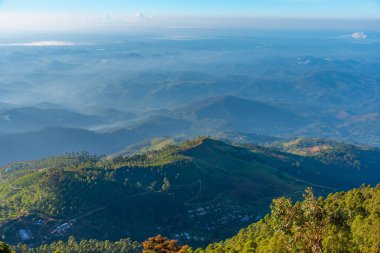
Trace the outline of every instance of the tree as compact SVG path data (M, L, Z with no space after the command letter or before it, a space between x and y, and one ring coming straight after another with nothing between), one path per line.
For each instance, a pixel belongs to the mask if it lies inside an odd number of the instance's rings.
M293 250L307 252L319 253L323 252L322 248L323 232L325 221L325 216L322 204L315 197L311 189L312 188L307 188L303 196L305 201L301 202L298 202L293 206L290 199L284 198L284 197L274 200L271 208L273 220L275 224L275 229L283 234L291 236L292 239L289 246L289 250Z
M175 240L170 240L167 238L160 235L156 235L158 236L150 238L144 242L143 243L143 253L186 253L189 248L189 246L179 246Z
M11 250L9 246L5 243L4 242L0 242L0 253L13 253L15 252Z
M321 198L316 198L310 189L305 190L304 201L293 204L289 198L282 197L274 200L271 209L271 215L267 215L261 220L240 231L238 235L223 242L211 244L204 249L197 249L194 253L233 253L248 252L265 253L269 252L274 253L296 252L309 253L320 252L371 253L380 253L380 184L375 187L365 186L350 191L331 194L325 199Z
M166 192L167 191L169 190L170 186L171 186L169 181L167 177L166 176L163 180L162 190Z

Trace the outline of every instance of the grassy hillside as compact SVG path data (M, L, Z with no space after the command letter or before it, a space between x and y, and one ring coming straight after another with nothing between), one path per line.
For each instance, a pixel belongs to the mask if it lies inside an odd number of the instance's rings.
M164 143L162 147L130 156L116 156L111 158L92 156L85 153L71 154L61 157L53 157L45 160L11 164L0 169L0 216L1 222L0 229L8 242L15 243L20 241L16 235L18 230L25 229L33 236L32 243L50 242L73 235L77 238L116 239L129 237L135 240L141 240L160 233L194 245L201 245L233 235L239 229L251 221L257 220L264 216L272 199L283 195L299 199L306 187L312 186L318 194L326 194L338 190L360 185L362 178L368 178L367 171L358 170L359 178L353 178L347 175L346 170L338 166L325 164L312 157L302 156L286 153L274 149L255 146L235 146L207 138L201 138L175 145L164 141L152 143L159 146ZM67 223L64 230L57 230L59 226ZM379 172L373 180L379 181Z

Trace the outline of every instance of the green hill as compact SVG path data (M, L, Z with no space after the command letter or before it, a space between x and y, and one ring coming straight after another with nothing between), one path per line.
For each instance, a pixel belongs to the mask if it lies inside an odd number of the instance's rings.
M332 140L313 138L298 138L291 141L284 141L276 142L270 146L278 148L285 152L311 158L327 166L346 171L346 176L349 176L353 179L372 184L376 184L379 182L378 173L379 175L378 166L380 163L380 149L366 146L357 146Z
M274 200L271 206L271 214L259 221L242 230L234 237L219 243L211 244L206 249L198 249L194 252L201 253L221 252L238 253L243 252L321 252L359 252L376 253L380 251L380 185L374 188L363 186L358 189L331 194L325 199L315 197L309 190L304 194L305 199L301 202L293 203L284 197Z
M288 252L360 252L377 253L380 249L380 217L379 213L380 199L380 184L374 188L364 185L360 188L328 195L327 198L316 197L310 189L306 189L303 201L293 204L291 199L281 197L272 201L271 208L271 213L259 221L240 231L236 236L218 243L213 243L204 248L188 249L187 253L218 253L279 252L283 253ZM117 242L92 240L82 240L78 242L71 236L67 242L60 241L47 245L31 248L24 244L13 247L18 253L71 252L94 252L105 253L109 252L132 253L142 252L142 245L125 238ZM8 247L0 242L0 250L2 246L10 252Z
M142 240L159 233L193 245L202 245L231 236L248 223L259 219L268 212L268 207L272 199L284 195L298 200L306 187L312 186L320 196L338 190L358 186L368 177L368 170L358 170L355 178L347 175L346 170L332 164L323 163L313 157L285 153L276 149L256 146L235 146L207 138L200 138L177 145L170 144L128 157L118 156L111 158L92 156L85 153L71 154L61 157L54 157L39 161L10 164L0 169L0 221L0 230L7 241L14 244L20 241L17 234L20 229L28 230L32 238L29 243L39 244L67 238L71 235L83 239L105 239L116 240L129 237L135 240ZM380 181L378 173L373 175L372 180Z

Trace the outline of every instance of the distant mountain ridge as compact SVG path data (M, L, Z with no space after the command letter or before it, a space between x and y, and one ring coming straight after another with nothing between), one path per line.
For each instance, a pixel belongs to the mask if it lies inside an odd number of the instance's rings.
M96 132L84 129L63 127L50 127L39 130L23 133L0 134L0 151L2 155L0 158L0 164L8 163L14 161L38 159L49 156L56 155L62 155L68 152L73 152L86 151L97 154L108 154L117 152L132 144L139 143L147 139L159 136L165 136L185 130L189 125L184 121L161 116L156 117L150 117L134 124L127 128L123 128L109 132Z
M277 134L282 133L299 128L306 125L311 121L294 113L286 109L264 103L233 96L219 96L217 97L212 97L197 101L185 107L175 110L173 114L183 118L201 122L206 121L214 121L218 124L219 123L221 128L238 132L264 133L267 134L276 132Z
M101 111L102 115L86 115L65 109L56 109L54 105L47 103L34 107L28 107L16 108L0 113L0 137L0 144L6 147L3 152L4 156L0 159L0 163L29 159L41 158L52 155L61 155L66 152L79 151L87 151L98 154L111 154L119 151L131 145L135 145L151 138L165 137L169 135L173 137L181 136L187 138L204 134L216 135L222 132L229 131L233 132L258 133L270 135L271 133L284 134L300 128L309 123L309 120L286 109L233 96L220 96L205 99L164 113L159 112L146 116L142 115L136 116L112 110Z
M41 129L47 127L80 127L85 128L105 121L101 117L92 115L85 115L64 109L53 108L55 109L43 109L41 104L41 107L24 107L11 109L6 111L0 112L0 132L22 132Z

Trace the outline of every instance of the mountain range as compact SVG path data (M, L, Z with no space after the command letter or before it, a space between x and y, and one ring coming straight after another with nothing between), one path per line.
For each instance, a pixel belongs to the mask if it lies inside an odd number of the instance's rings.
M330 126L325 125L326 116L317 116L296 111L290 107L286 107L276 104L270 104L232 96L220 96L203 99L177 108L136 114L110 109L97 110L96 114L87 115L75 112L68 109L57 109L51 104L43 104L33 107L22 107L1 111L0 142L3 155L0 159L0 164L15 161L37 159L53 155L61 155L67 152L87 151L97 154L111 154L138 144L150 139L170 136L174 138L190 138L201 135L220 136L227 132L236 135L255 135L270 136L278 138L294 138L298 136L315 137L315 133L321 133L316 136L328 137L330 131L336 140L342 140L341 135L350 131L350 135L363 135L361 127L368 124L372 125L380 119L376 113L365 116L354 116L343 112L335 118L329 118ZM377 126L366 133L369 137L377 133Z
M179 136L190 138L194 136L205 134L216 134L226 131L267 134L279 134L298 129L309 122L309 120L286 109L275 106L231 96L223 96L205 99L178 109L145 115L133 119L120 113L113 114L108 111L103 116L79 114L66 109L42 109L34 107L10 109L1 113L3 123L1 127L0 142L3 155L0 159L0 163L40 158L52 155L61 155L66 152L85 151L98 154L109 154L152 138L163 137L170 135L174 137Z

